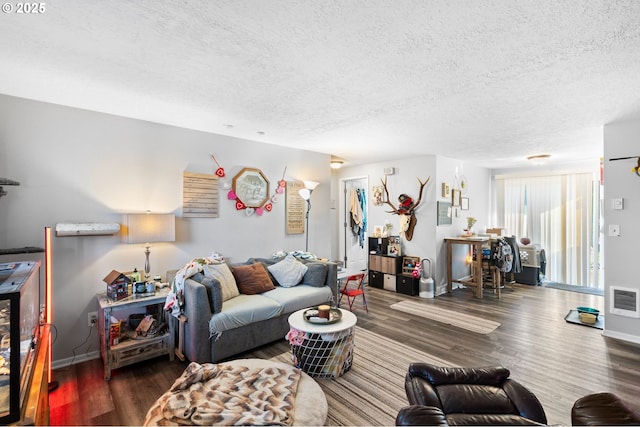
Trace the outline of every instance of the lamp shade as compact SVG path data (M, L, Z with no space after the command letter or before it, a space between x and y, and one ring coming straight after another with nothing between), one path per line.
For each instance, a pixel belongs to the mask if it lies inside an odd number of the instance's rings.
M319 184L318 182L312 181L303 181L305 188L311 191L313 191Z
M126 243L133 244L138 243L171 242L175 241L175 215L171 214L157 214L148 213L144 214L125 214L125 229Z
M309 189L305 188L304 188L299 190L299 195L306 201L310 200L311 192Z

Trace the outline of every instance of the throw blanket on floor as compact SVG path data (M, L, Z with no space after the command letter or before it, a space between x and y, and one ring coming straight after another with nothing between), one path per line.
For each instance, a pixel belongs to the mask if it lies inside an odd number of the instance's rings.
M301 377L300 370L292 367L281 367L253 368L233 366L225 363L213 364L200 364L192 362L169 390L157 400L147 414L144 425L291 425L293 421L294 404L297 387Z

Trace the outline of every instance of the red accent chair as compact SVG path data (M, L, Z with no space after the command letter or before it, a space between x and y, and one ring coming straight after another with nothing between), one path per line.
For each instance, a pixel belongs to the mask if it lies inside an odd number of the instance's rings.
M349 310L353 312L353 303L357 296L362 296L363 306L368 314L368 309L366 299L363 283L365 275L363 272L358 274L348 276L342 287L340 291L340 304L342 301L342 297L346 295L349 305Z

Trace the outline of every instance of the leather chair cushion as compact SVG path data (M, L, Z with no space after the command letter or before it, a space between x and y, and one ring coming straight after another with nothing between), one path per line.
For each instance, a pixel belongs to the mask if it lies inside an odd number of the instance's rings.
M544 425L534 421L517 415L507 414L450 414L446 417L449 425L456 426L511 426L530 425L535 426Z
M502 388L493 386L470 384L451 384L449 385L442 385L438 387L437 391L442 403L441 408L445 414L463 413L480 414L516 414L518 413L511 401Z

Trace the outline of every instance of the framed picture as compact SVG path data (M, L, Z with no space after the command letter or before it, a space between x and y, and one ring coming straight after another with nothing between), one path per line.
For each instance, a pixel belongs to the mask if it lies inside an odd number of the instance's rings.
M401 247L400 243L389 243L388 246L388 255L393 256L401 256Z
M443 198L447 198L451 196L450 188L449 184L448 184L444 182L442 184L442 196Z
M469 210L469 198L467 197L462 197L461 200L461 210Z
M375 206L381 206L383 203L383 187L381 186L373 186L372 189L372 204Z
M244 167L233 179L233 189L238 199L246 205L246 207L254 208L258 208L264 205L269 198L269 182L260 169Z
M388 251L387 255L396 256L401 256L401 241L399 236L391 236L389 237L388 246Z
M452 225L452 208L450 202L446 202L438 201L437 206L438 211L437 214L437 225Z
M452 206L455 207L460 207L461 205L461 194L460 190L454 189L452 191Z

